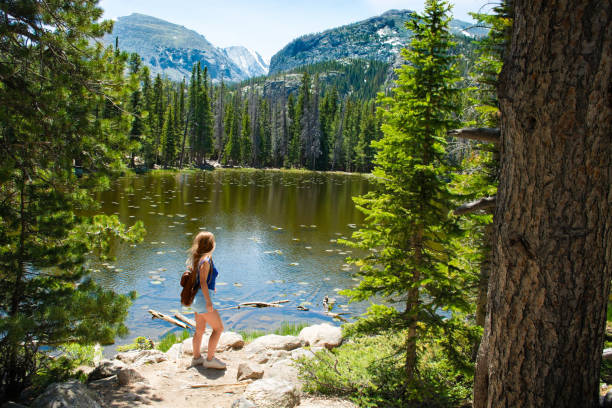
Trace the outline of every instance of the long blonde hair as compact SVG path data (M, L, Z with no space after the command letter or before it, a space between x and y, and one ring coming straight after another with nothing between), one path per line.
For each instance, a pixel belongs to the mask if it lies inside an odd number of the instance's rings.
M206 231L202 231L197 234L194 239L191 247L189 250L189 256L186 262L186 264L192 268L193 272L191 286L195 284L197 274L199 273L198 264L203 255L212 252L215 247L215 239L213 233Z

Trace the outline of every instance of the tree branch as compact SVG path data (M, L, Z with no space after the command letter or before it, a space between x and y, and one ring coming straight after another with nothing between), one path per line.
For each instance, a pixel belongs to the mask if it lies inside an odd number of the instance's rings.
M494 143L499 144L500 140L500 128L464 128L462 129L457 129L448 131L447 135L451 136L467 139L490 143Z
M489 211L495 208L496 202L496 196L491 197L487 197L468 203L464 204L457 208L453 211L454 215L463 215L475 212L481 210Z

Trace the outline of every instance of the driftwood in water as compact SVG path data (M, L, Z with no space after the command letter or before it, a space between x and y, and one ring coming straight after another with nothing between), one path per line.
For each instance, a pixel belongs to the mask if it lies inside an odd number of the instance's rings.
M283 307L279 304L291 302L288 300L278 300L280 301L266 302L245 302L241 303L237 306L219 309L216 309L220 311L235 309L239 309L245 307L254 307L258 308L269 307Z
M345 313L334 313L329 311L325 311L324 313L329 316L336 319L340 320L344 322L348 322L348 320L341 316L344 314L347 314Z
M169 316L154 310L150 309L148 311L153 317L154 318L158 318L186 329L187 325Z
M179 320L194 328L196 327L195 321L192 319L187 318L187 317L182 314L177 312L174 316Z

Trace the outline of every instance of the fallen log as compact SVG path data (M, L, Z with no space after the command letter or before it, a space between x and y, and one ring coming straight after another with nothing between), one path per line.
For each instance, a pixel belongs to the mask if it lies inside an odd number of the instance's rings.
M325 314L333 318L340 320L344 322L348 322L348 320L341 316L342 315L338 313L334 313L332 312L326 311ZM342 314L344 314L343 312Z
M187 329L187 325L186 324L175 319L169 316L154 310L150 309L148 311L152 316L152 318L158 318L164 320L168 322L176 325L182 328Z
M245 302L241 303L237 306L218 309L215 310L222 311L236 309L240 309L244 307L254 307L258 308L269 307L282 307L281 304L291 302L288 300L278 300L280 301L266 302Z
M187 318L187 317L182 314L177 312L174 316L179 320L193 327L194 329L196 326L195 321L192 319Z

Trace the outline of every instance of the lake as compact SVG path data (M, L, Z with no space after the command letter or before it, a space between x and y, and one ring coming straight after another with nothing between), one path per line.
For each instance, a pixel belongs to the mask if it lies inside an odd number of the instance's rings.
M152 309L172 315L178 310L189 314L189 309L181 308L179 279L184 270L187 251L195 234L202 230L214 232L217 245L213 257L220 273L217 279L216 308L230 307L246 301L290 300L281 308L240 309L220 311L226 330L272 330L279 327L282 321L340 324L323 313L322 300L326 295L337 300L333 312L346 312L349 319L365 311L367 304L348 304L348 300L337 293L340 289L354 287L358 280L354 275L356 268L345 263L346 256L357 255L356 250L337 244L336 239L349 237L363 221L363 216L355 207L351 197L365 193L374 187L371 178L361 175L263 170L220 169L215 171L160 173L123 177L116 181L110 190L98 195L104 214L117 214L124 223L130 225L141 219L147 231L144 241L136 245L119 244L112 250L117 261L106 263L97 262L90 265L93 270L92 277L104 287L123 293L135 290L139 295L132 305L126 323L131 332L127 339L118 339L117 344L129 343L133 337L144 335L156 340L171 329L170 323L152 319L147 310ZM297 310L298 304L307 307L308 311Z

